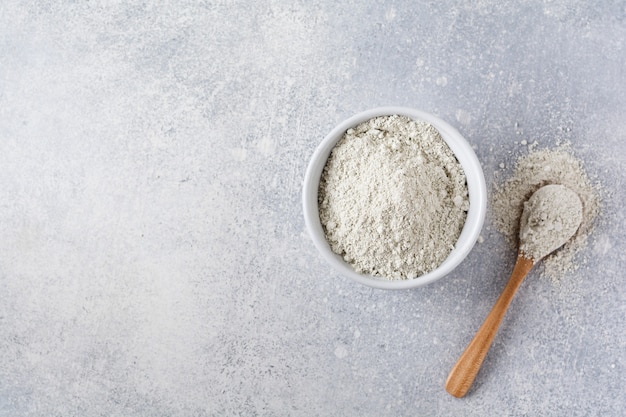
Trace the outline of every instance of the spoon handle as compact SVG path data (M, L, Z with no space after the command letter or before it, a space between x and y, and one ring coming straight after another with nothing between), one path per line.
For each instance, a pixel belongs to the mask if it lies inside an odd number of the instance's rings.
M453 396L459 398L466 394L475 378L489 349L500 324L515 293L527 274L534 265L533 260L518 255L517 260L510 278L507 284L478 331L448 375L445 386L446 391Z

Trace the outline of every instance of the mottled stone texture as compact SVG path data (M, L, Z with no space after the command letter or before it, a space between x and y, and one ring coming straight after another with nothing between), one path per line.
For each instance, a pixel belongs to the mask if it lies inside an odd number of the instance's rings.
M370 1L200 1L126 2L0 1L0 416L384 416L417 415L472 416L515 415L619 416L626 410L625 258L626 80L626 6L623 1L584 0ZM358 111L383 105L411 106L436 114L454 125L474 145L489 186L509 173L513 162L535 139L542 148L568 141L594 180L603 183L603 211L578 269L556 285L533 271L518 293L471 392L460 401L443 390L446 375L492 305L510 272L515 254L493 228L488 214L481 242L455 272L433 285L409 291L388 292L362 287L337 275L324 263L306 235L300 205L302 177L314 148L335 124Z

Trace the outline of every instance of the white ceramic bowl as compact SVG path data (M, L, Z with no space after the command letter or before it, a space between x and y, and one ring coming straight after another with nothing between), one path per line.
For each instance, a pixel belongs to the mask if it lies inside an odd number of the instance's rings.
M406 289L429 284L445 276L461 263L471 250L479 236L485 218L487 197L485 181L481 166L472 148L457 130L442 120L432 115L415 109L399 107L383 107L365 111L347 119L334 128L325 138L314 152L306 172L303 188L303 208L306 225L310 236L325 260L343 275L365 285L383 289ZM415 120L422 120L434 126L455 155L463 168L467 179L470 206L464 226L455 247L444 262L436 269L415 279L403 280L390 280L356 272L343 258L332 251L327 241L320 221L318 209L318 191L321 174L332 149L348 129L372 118L387 115L403 115Z

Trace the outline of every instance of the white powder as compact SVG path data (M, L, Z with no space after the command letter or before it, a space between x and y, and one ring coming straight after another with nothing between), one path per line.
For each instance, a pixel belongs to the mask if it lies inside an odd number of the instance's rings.
M454 247L463 227L469 205L466 177L460 164L434 127L427 123L395 115L374 118L348 130L332 151L322 174L319 191L320 219L333 252L339 254L359 272L391 279L411 279L432 271L444 261Z
M520 225L520 250L525 257L538 261L561 246L571 238L575 233L582 221L582 202L576 193L567 187L559 184L551 184L543 187L536 191L524 205Z
M492 198L492 205L495 227L504 234L511 246L517 248L520 222L524 204L536 190L547 184L563 184L575 192L581 200L583 208L581 225L574 236L560 249L546 257L542 262L544 269L544 274L556 282L564 276L566 272L574 270L578 267L574 262L574 257L586 244L586 240L591 230L593 223L599 212L600 204L598 194L584 170L580 161L571 154L568 148L563 146L555 149L531 150L529 154L521 157L517 160L512 176L501 184L496 184Z

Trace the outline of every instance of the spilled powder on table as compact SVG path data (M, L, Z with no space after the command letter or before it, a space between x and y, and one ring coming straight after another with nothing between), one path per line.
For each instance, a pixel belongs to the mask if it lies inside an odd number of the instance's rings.
M544 275L556 282L560 281L566 274L577 269L578 265L575 261L575 257L586 245L587 239L592 230L594 222L600 211L600 203L598 187L593 185L582 166L582 162L572 155L567 146L561 146L554 149L530 150L528 154L521 157L516 162L512 176L500 184L495 184L492 199L492 204L495 227L503 234L510 245L517 250L520 220L525 202L540 188L549 184L561 184L567 186L577 193L583 203L583 213L581 225L573 238L560 249L549 255L542 261Z

